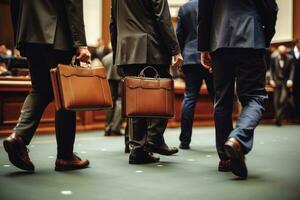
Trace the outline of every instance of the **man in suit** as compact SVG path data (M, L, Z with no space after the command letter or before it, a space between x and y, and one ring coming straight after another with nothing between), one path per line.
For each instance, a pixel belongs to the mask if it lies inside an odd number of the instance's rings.
M209 95L213 101L213 90L212 75L209 70L202 67L200 63L199 52L197 48L198 41L197 34L197 26L198 0L191 0L180 7L178 15L176 32L177 36L184 59L183 70L186 85L184 95L184 99L182 105L181 123L180 144L179 148L184 149L189 149L191 140L193 123L195 108L198 96L199 96L199 91L204 79L206 84Z
M293 95L295 107L297 120L298 124L300 121L300 39L296 39L295 41L295 45L292 51L291 52L293 59L294 66L295 70L294 70L293 89Z
M16 45L23 55L27 57L30 65L30 70L32 89L29 93L23 105L18 122L10 136L4 140L3 145L8 154L10 161L16 166L24 170L34 171L34 166L29 157L27 148L38 126L43 113L48 104L53 100L53 93L51 83L49 69L60 64L69 64L72 58L75 54L80 61L85 62L90 62L90 53L87 48L83 18L83 4L82 0L37 0L33 1L21 0L11 0L11 6ZM76 124L76 113L72 111L61 110L55 112L55 126L57 145L57 157L54 170L61 171L85 168L89 165L89 160L82 160L73 153L73 146L75 138Z
M103 57L102 62L105 67L107 71L107 75L109 82L111 92L113 101L113 106L112 108L107 110L106 117L106 121L105 136L116 135L121 135L121 127L123 120L121 110L122 109L121 104L121 95L122 91L121 86L121 78L117 72L117 67L113 65L113 54L112 52Z
M97 41L97 46L94 50L93 52L92 50L92 59L98 58L102 63L102 59L105 58L103 57L110 53L110 49L105 46L103 42L103 39L101 38L100 37Z
M275 116L274 121L277 126L281 126L281 122L284 112L285 108L287 107L289 98L291 94L291 90L293 86L294 75L295 67L293 62L293 58L290 54L289 56L287 49L284 45L280 45L278 48L278 56L272 58L270 66L270 85L274 88L273 99L274 108L275 112Z
M226 161L230 160L231 169L234 174L242 178L246 178L248 173L244 157L252 148L253 142L254 129L258 124L264 110L264 105L267 98L267 94L265 90L265 49L269 44L275 32L275 27L277 12L277 3L273 0L199 0L198 31L198 48L201 52L201 61L204 66L213 70L213 78L215 95L214 116L215 121L217 150L221 161ZM233 128L232 119L234 92L235 83L237 95L242 105L241 113L235 128Z
M182 58L176 36L172 26L169 8L167 0L112 0L111 24L110 25L111 38L114 55L114 62L124 76L137 76L143 68L150 65L155 67L162 78L171 78L169 71L169 67L171 63L172 56L174 56L175 66L180 67L182 63ZM131 150L129 160L129 164L137 164L158 162L159 158L154 157L150 152L166 155L170 155L178 152L178 148L169 148L164 141L163 134L166 128L168 120L162 119L130 118L128 121L129 126L130 144Z

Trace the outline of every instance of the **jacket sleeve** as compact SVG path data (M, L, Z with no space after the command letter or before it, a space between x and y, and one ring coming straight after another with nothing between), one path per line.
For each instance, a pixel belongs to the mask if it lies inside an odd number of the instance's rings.
M289 79L287 80L290 80L294 81L295 70L295 66L293 61L291 57L290 64L290 70Z
M13 24L14 40L16 46L18 44L16 44L17 42L17 33L19 17L20 4L20 0L11 0L10 3L11 12L12 26Z
M184 46L185 37L183 36L185 36L184 31L184 22L183 7L180 7L178 14L177 21L176 33L178 40L181 51L183 52Z
M117 29L116 22L115 13L114 11L116 7L115 2L116 1L112 0L111 6L111 10L110 25L110 37L112 46L113 54L113 64L115 64L115 59L117 44L117 37L118 37L117 33Z
M65 5L66 13L68 20L71 33L73 41L73 46L76 48L80 46L87 46L85 31L83 13L83 1L81 0L63 0Z
M210 47L210 36L212 24L212 20L213 8L214 1L212 0L198 0L199 4L198 2L198 50L201 51L209 51Z
M260 14L263 28L264 32L265 40L266 47L269 47L272 39L275 34L276 30L275 29L277 18L278 8L277 4L275 0L256 0L257 7Z
M171 18L170 13L168 2L167 0L152 0L152 4L154 13L154 16L161 34L162 38L172 55L176 55L176 54L180 53L180 49L177 38L174 31Z

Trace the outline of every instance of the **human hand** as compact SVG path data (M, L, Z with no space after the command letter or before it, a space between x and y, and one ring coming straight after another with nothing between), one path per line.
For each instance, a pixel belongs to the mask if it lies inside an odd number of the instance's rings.
M271 87L275 88L276 86L276 84L274 80L270 80L270 83Z
M212 64L211 57L209 52L201 52L200 57L201 63L205 68L210 70L211 72L212 70Z
M87 47L78 47L77 50L77 54L76 59L81 60L79 61L84 62L90 64L91 62L91 54Z
M183 58L181 54L181 53L174 55L174 62L172 66L175 67L180 71L184 70L183 69L182 66L183 68Z
M287 87L290 88L293 86L293 81L292 80L288 80L286 84Z

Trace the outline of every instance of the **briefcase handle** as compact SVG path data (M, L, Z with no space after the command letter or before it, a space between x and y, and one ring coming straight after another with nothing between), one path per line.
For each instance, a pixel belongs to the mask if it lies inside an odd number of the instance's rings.
M154 79L155 78L159 79L160 77L159 73L158 72L155 68L151 66L148 66L143 69L141 71L139 75L139 77L147 77L145 75L145 71L148 69L152 69L155 73Z
M76 58L78 56L74 55L72 58L70 65L73 67L77 67L78 68L82 67L83 68L83 66L81 66L81 64L80 60ZM90 68L91 68L91 66L88 62L87 64L87 67Z

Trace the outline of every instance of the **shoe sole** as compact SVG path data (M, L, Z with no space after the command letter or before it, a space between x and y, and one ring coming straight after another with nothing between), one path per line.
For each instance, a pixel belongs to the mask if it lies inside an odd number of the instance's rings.
M80 167L55 167L55 171L70 171L84 169L88 168L90 166L86 165L88 166Z
M152 161L147 162L143 161L129 160L129 164L148 164L155 163L159 162L160 159L156 159L158 160Z
M174 154L178 153L178 149L177 151L169 152L163 152L154 148L148 147L146 146L144 147L145 151L146 151L159 154L161 155L170 156Z
M228 145L224 145L226 155L231 159L231 170L233 174L239 177L243 178L247 178L248 170L247 172L247 167L244 160L243 155L241 155L241 153L237 151L232 147Z
M34 171L34 169L30 168L24 167L24 164L19 157L17 151L16 153L16 149L18 149L18 146L8 141L4 141L3 144L4 148L8 155L10 162L15 166L23 170L30 171ZM18 158L20 159L17 159Z

